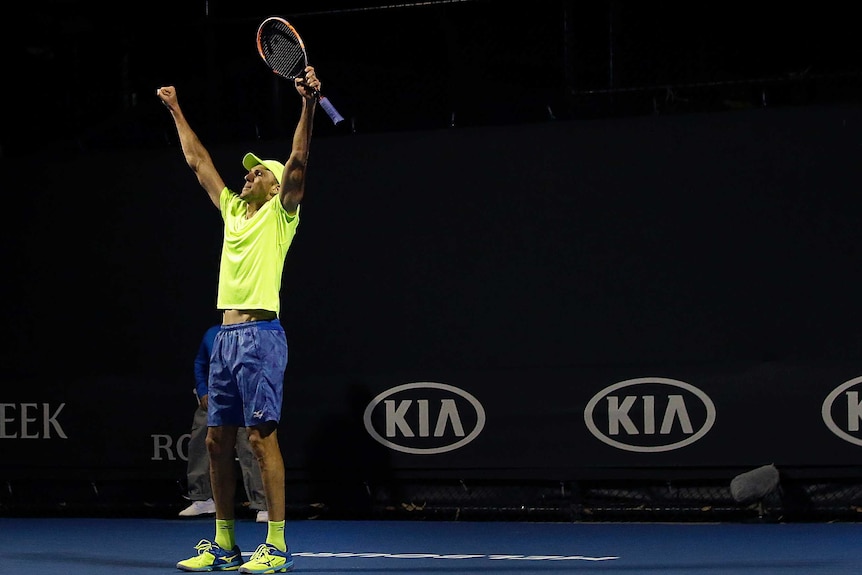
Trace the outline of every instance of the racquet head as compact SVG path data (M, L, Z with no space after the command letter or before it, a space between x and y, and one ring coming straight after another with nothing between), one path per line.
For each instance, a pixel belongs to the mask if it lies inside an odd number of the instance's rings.
M257 48L262 59L275 73L287 79L292 80L302 75L307 65L307 57L305 45L293 26L286 20L280 17L273 16L265 19L259 26L257 34Z

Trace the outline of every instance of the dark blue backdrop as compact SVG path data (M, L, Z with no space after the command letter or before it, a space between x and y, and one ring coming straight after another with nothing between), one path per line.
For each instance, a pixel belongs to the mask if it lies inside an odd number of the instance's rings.
M282 317L290 347L282 440L290 474L312 476L321 469L340 468L364 474L576 476L648 468L669 475L682 468L748 467L769 463L802 467L845 467L859 460L857 378L860 374L858 226L862 114L857 107L800 108L323 137L314 142L302 222L286 263ZM183 439L192 417L192 359L203 330L213 322L221 220L186 166L166 115L153 129L164 132L168 146L2 162L7 196L33 200L7 218L4 294L7 334L2 352L1 473L18 476L36 469L165 476L183 474ZM256 140L243 144L213 145L211 151L227 182L238 185L245 151L281 158L289 152L287 140ZM199 110L186 103L193 123Z

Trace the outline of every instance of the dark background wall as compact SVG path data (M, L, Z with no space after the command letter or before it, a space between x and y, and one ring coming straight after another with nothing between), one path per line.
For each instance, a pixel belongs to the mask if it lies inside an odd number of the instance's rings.
M326 410L319 403L347 404L351 382L384 376L392 385L472 372L475 382L494 380L501 371L584 373L596 368L640 376L692 369L711 378L738 364L856 365L859 347L857 247L859 109L820 106L625 120L613 119L348 136L315 141L301 230L285 264L282 319L290 341L289 381L299 389L306 377L326 386L303 420ZM44 168L41 161L18 162L5 168L4 180L18 190L40 180L39 201L10 224L7 291L9 331L2 362L11 383L7 392L21 397L56 387L87 397L89 378L150 383L88 398L104 409L107 402L191 390L191 360L203 329L218 318L213 305L221 223L174 145L161 150L103 152ZM546 384L542 397L579 395L565 421L603 385L547 375L547 382L514 380L495 391L517 404ZM240 157L249 148L263 155L283 155L288 142L273 140L214 146L212 153L223 174L241 176ZM831 389L859 374L842 374L804 383L813 394L812 415ZM716 379L744 394L756 394L747 377ZM368 386L369 399L386 387L378 383Z
M0 145L5 156L52 152L63 155L95 149L164 144L164 133L152 128L162 115L150 105L155 86L176 83L198 108L199 128L209 136L208 141L264 138L288 134L293 121L290 97L258 58L253 39L260 20L275 13L289 17L304 35L311 60L320 70L326 92L349 121L337 128L320 121L318 136L445 127L454 119L457 125L509 125L539 120L683 113L858 99L860 83L856 31L847 6L836 2L802 3L787 6L735 1L706 3L539 0L528 5L477 0L388 3L350 1L270 2L196 1L176 3L168 13L142 8L125 18L90 0L39 0L3 9L0 58L11 89L2 92Z
M285 323L297 339L290 365L303 370L373 370L444 365L460 368L590 365L656 361L803 360L852 359L858 355L857 312L858 108L811 107L639 119L550 122L527 125L348 136L316 140L301 232L287 259L283 294ZM164 149L92 153L85 158L21 161L5 167L9 186L24 189L39 179L35 204L10 223L8 300L14 302L8 319L22 332L5 346L7 370L79 369L100 373L186 371L201 328L218 319L213 303L221 234L219 214L208 203L175 144ZM243 177L239 159L246 150L281 157L290 142L275 140L220 145L211 150L229 184ZM63 361L42 362L45 352Z

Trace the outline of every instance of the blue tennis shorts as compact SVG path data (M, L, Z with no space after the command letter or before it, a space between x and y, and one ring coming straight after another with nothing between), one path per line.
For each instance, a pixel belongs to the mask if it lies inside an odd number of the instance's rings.
M208 425L250 427L270 421L279 422L283 397L283 386L288 354L286 335L279 319L267 321L258 321L222 326L215 339L210 365L208 409Z

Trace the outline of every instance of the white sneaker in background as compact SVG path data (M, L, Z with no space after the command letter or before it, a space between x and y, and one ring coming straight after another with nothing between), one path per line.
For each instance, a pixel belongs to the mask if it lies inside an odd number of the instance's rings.
M256 522L259 523L267 523L268 521L268 511L266 510L261 510L257 512L256 518Z
M215 513L215 505L213 499L212 498L202 501L194 501L186 508L179 512L178 516L185 517L190 517Z

